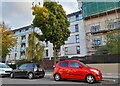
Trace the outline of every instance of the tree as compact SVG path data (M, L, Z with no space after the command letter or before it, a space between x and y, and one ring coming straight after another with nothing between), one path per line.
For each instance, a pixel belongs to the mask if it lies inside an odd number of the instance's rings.
M43 8L42 6L41 8L39 4L38 6L36 3L36 5L32 7L33 13L33 14L35 17L33 21L33 23L34 27L38 27L42 32L42 35L40 35L40 38L43 38L40 40L45 41L51 41L49 42L53 43L54 51L54 63L55 65L57 60L58 60L57 58L59 54L60 46L64 45L66 40L67 40L70 35L70 32L68 28L70 24L70 22L68 20L65 12L61 5L56 3L57 2L44 2Z
M14 38L14 33L6 26L5 26L4 22L3 24L0 24L0 36L1 40L0 41L0 45L2 48L0 51L1 52L3 53L1 53L2 55L1 54L2 61L5 61L6 56L10 53L12 49L17 43L15 36Z
M31 33L28 38L28 46L26 50L27 54L27 57L24 59L29 62L32 61L36 62L36 63L40 61L43 57L44 51L44 46L38 39L38 37L37 39L35 34L37 33L33 32L35 33ZM34 38L33 39L33 37L34 37Z
M110 32L107 34L107 41L106 46L108 50L109 54L120 54L120 34L118 30L114 30Z
M114 30L112 30L108 32L105 34L107 38L107 40L106 45L98 47L97 48L97 52L96 50L95 54L120 54L120 32L116 29Z

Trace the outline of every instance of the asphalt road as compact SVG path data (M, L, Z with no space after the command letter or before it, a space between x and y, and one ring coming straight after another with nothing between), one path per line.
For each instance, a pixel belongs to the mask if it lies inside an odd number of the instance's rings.
M8 77L6 77L2 78L2 84L49 84L47 85L52 84L63 84L61 85L66 84L75 84L88 86L89 84L85 82L81 81L70 80L66 80L62 81L64 80L60 81L54 81L53 77L48 75L47 75L43 78L38 78L30 80L26 78L16 78L12 79ZM93 84L97 86L100 85L101 86L102 85L103 86L105 84L118 84L118 79L116 78L110 78L112 79L108 78L107 79L103 79L103 81L95 83Z

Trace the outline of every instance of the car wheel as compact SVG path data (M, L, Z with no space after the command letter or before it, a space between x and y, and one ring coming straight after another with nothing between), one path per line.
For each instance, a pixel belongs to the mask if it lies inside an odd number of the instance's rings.
M14 78L14 73L10 73L10 78Z
M86 81L91 84L95 82L95 79L93 75L87 75L86 77Z
M28 76L29 79L33 79L34 76L33 73L29 73Z
M55 82L56 81L60 81L61 79L61 78L60 74L55 74L54 77Z

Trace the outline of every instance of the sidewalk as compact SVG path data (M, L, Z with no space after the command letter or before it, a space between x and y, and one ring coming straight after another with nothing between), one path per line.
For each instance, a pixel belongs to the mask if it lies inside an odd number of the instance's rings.
M103 75L103 78L120 78L120 72L119 74L115 73L103 73L102 77ZM45 70L45 75L48 76L52 76L53 70Z

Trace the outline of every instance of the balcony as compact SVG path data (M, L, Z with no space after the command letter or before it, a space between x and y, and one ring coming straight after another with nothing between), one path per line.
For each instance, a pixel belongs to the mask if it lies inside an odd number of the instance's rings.
M24 59L25 57L25 55L21 55L20 58L20 59Z
M21 42L22 43L26 43L26 39L22 39Z
M21 47L20 50L21 51L25 51L25 47Z
M22 35L26 35L27 34L25 30L24 32L19 33Z

